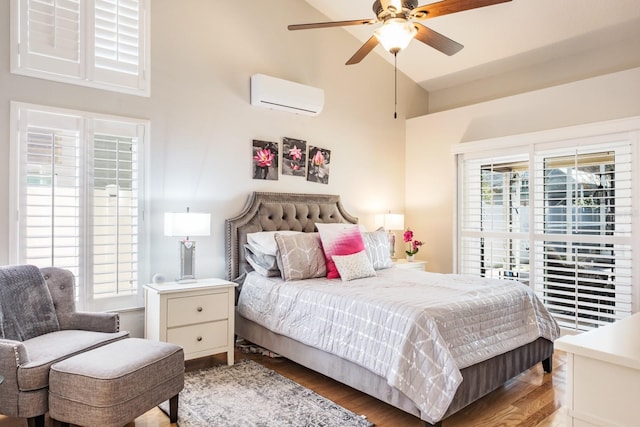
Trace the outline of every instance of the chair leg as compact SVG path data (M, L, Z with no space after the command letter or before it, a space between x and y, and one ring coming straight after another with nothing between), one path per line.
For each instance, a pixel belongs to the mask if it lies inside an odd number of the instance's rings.
M31 417L27 419L28 427L45 427L45 416L44 414L33 417Z
M171 398L169 402L170 409L169 414L170 421L173 425L173 423L177 423L178 417L178 405L179 395L177 394Z

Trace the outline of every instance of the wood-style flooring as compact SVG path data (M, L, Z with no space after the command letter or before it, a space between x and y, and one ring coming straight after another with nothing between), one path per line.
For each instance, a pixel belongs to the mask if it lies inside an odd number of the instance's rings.
M481 399L443 422L443 427L510 427L514 426L531 427L565 427L565 411L563 407L566 381L566 354L557 350L554 355L553 374L543 374L542 368L539 364L508 382L502 387ZM363 414L378 427L411 427L425 426L421 420L389 405L283 358L269 358L265 356L236 352L236 358L250 358L309 388L358 414ZM171 425L165 415L155 407L125 427L167 427ZM217 356L187 362L187 370L193 370L221 363L225 360ZM25 427L27 422L0 416L0 427Z

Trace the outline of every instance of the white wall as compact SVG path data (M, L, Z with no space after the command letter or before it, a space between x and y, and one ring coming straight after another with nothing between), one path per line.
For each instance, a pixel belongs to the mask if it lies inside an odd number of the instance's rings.
M431 114L407 120L406 167L406 225L414 229L417 238L426 242L416 258L429 261L428 269L435 272L450 273L453 269L454 195L455 186L453 145L471 141L526 133L640 115L640 67L619 72L468 106Z
M429 92L429 108L431 113L488 101L521 93L528 92L634 68L640 67L640 20L634 20L618 26L615 30L600 30L597 38L592 34L585 35L589 40L580 43L573 39L567 40L559 44L572 45L573 54L559 56L554 46L549 46L531 52L467 70L442 78L448 81L460 79L458 84L452 87L436 89L439 80L429 82L429 86L434 86ZM501 66L512 71L496 72ZM527 66L522 64L523 57L529 58ZM520 62L520 66L514 70L512 63ZM475 73L476 78L469 78L469 73ZM478 74L486 76L478 79Z
M151 20L151 98L144 98L9 74L9 1L0 1L0 206L0 251L0 264L9 263L8 185L9 181L9 104L11 100L149 119L151 123L148 170L150 236L149 275L160 272L171 278L178 274L178 239L162 236L162 217L164 211L183 211L188 206L194 211L207 211L212 213L212 236L197 238L196 274L201 277L224 276L224 220L241 211L251 191L271 191L340 194L348 211L372 227L374 213L404 210L404 118L426 114L429 94L400 74L398 120L393 119L393 67L376 55L370 55L361 64L347 67L343 64L361 45L343 29L334 29L288 32L287 24L327 20L313 8L300 0L279 0L275 2L252 0L228 7L225 2L206 0L153 0ZM310 183L301 178L281 177L279 181L252 180L251 143L253 139L281 142L284 136L301 139L332 151L330 185ZM326 102L323 114L314 118L252 107L249 103L249 79L253 73L263 73L325 89Z

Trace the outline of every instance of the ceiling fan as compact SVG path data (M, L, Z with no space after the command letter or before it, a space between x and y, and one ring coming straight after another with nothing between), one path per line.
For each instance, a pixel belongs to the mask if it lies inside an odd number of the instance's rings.
M346 65L357 64L380 43L386 50L395 55L400 51L408 46L411 40L415 38L439 51L451 56L462 49L462 45L416 21L428 19L449 14L511 1L512 0L444 0L418 7L418 0L375 0L372 7L376 17L375 19L368 19L289 25L288 30L298 30L320 28L361 25L382 24L355 54L347 61Z

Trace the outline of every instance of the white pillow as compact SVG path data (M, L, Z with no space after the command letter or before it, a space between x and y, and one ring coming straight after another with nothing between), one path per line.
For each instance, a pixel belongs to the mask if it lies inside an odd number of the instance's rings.
M258 253L274 256L277 254L277 245L275 239L275 233L278 233L282 235L289 235L301 233L300 231L283 230L281 231L270 231L250 233L247 234L247 242L250 246L253 252L257 254Z
M350 255L334 255L332 258L339 273L342 280L344 281L348 281L361 278L376 276L376 273L365 251L364 250Z

